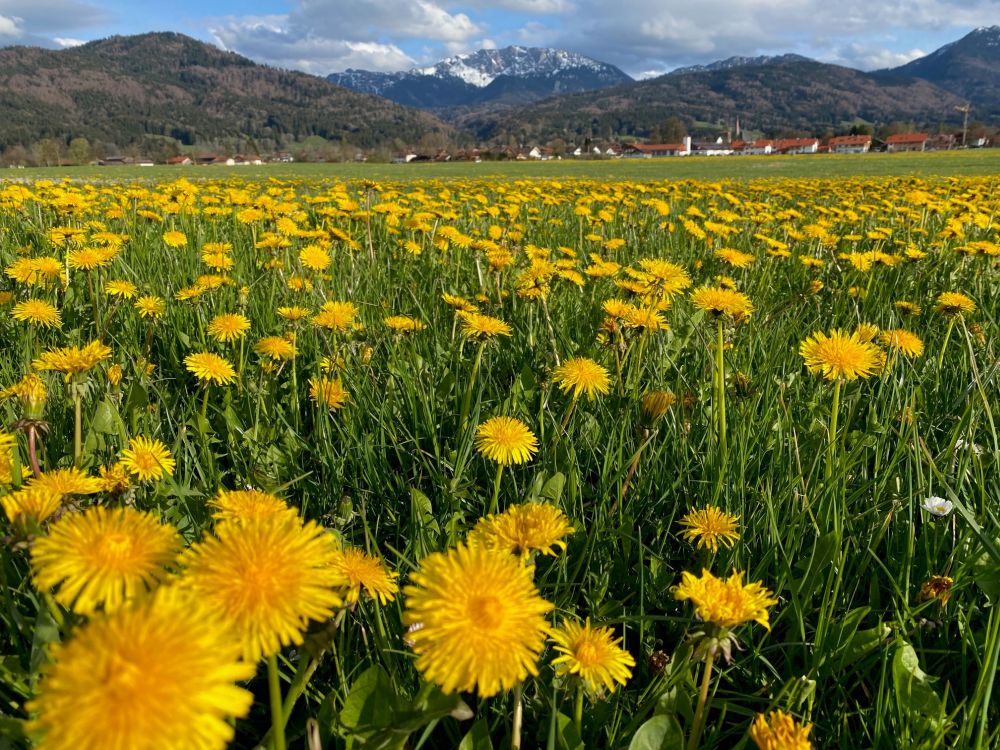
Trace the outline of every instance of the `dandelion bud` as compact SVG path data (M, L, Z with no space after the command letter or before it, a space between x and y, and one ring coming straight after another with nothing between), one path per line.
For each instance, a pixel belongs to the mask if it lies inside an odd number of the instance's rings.
M650 423L654 423L666 414L676 401L675 397L672 393L662 390L654 390L646 393L642 398L642 406L643 414Z

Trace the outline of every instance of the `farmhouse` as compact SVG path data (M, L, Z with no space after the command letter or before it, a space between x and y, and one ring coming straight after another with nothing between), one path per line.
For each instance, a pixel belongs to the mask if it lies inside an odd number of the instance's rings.
M869 135L848 135L830 138L827 144L831 153L865 153L870 150L873 138Z
M773 152L792 155L795 154L813 154L818 152L819 146L819 140L815 138L794 138L790 139L779 139L773 142Z
M685 137L682 143L664 144L630 144L625 147L622 153L623 156L631 158L648 158L672 156L685 156L691 154L691 141L690 137Z
M886 151L891 152L918 151L924 151L929 137L927 133L908 133L904 134L898 134L889 136L886 140Z

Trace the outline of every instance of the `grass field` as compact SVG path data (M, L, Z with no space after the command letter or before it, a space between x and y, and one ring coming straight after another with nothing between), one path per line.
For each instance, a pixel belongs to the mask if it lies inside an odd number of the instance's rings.
M531 164L384 165L17 172L25 181L0 185L0 412L0 501L4 509L0 570L0 734L14 747L86 748L629 748L992 748L1000 744L1000 702L994 689L1000 650L1000 455L997 323L1000 296L999 151L939 154Z
M833 155L665 158L659 159L569 160L542 162L511 162L396 164L275 164L262 167L245 166L237 167L80 167L9 170L7 174L16 179L145 180L240 178L254 180L272 177L279 179L339 179L414 180L454 178L545 179L587 178L605 180L657 180L661 179L740 180L763 178L839 178L853 176L881 177L906 176L992 175L1000 172L1000 149L973 150L925 153Z

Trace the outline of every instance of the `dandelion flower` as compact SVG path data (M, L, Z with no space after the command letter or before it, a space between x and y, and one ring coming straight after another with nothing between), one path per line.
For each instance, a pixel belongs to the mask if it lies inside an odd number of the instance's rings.
M293 342L286 338L279 336L269 336L261 339L255 344L254 349L259 355L267 357L274 361L290 360L295 357L297 351Z
M345 601L349 603L357 603L362 587L373 598L377 598L382 606L394 600L399 588L395 581L397 574L386 569L381 559L356 548L350 547L344 549L334 566L347 581L348 585Z
M186 246L187 242L187 237L183 232L175 230L171 230L163 233L163 241L168 247L175 248L181 248Z
M489 316L474 312L460 311L458 313L462 321L462 333L469 338L483 341L492 339L498 336L511 336L512 328L505 321Z
M352 302L334 301L324 303L317 315L313 316L313 322L316 326L339 331L346 331L351 328L358 313L357 307Z
M945 576L932 576L929 580L923 583L917 597L918 604L928 601L937 600L942 607L946 606L952 595L952 589L954 581L951 577Z
M299 255L299 259L303 266L308 269L315 272L320 272L328 268L331 263L331 256L326 250L317 245L308 245L300 250Z
M138 292L136 285L129 281L125 280L108 280L104 286L104 291L108 296L119 297L126 299L132 299L136 297Z
M29 416L39 416L47 399L47 390L44 382L37 374L29 373L16 383L0 392L0 398L7 398L16 397Z
M405 598L404 625L416 626L409 635L416 658L416 667L426 679L438 685L447 693L476 690L482 698L510 689L530 675L537 675L537 661L544 647L547 626L544 616L554 606L542 598L532 580L532 570L511 555L479 546L460 546L443 553L434 553L423 559L404 591Z
M883 356L881 350L873 344L863 341L856 332L849 334L839 330L833 330L829 336L822 332L815 333L804 340L800 347L800 354L804 359L808 370L813 373L821 373L826 380L868 378L883 365Z
M384 325L394 332L402 334L416 332L426 329L426 324L422 321L418 319L406 316L391 316L384 319Z
M922 355L924 351L924 345L922 341L916 334L904 329L884 330L880 335L880 339L884 345L891 349L899 351L908 357L914 358Z
M113 611L145 591L153 589L166 574L165 568L174 561L182 543L176 529L159 521L154 515L129 508L112 509L96 506L79 513L67 514L50 527L49 534L36 540L31 552L31 564L36 586L44 591L59 587L55 594L56 601L81 614L90 615L102 605L107 612Z
M225 343L237 340L245 336L250 327L250 320L243 315L230 313L215 316L207 326L207 333L218 341Z
M148 295L139 298L135 301L134 306L141 318L157 319L161 317L165 314L166 304L164 300L157 296Z
M597 394L607 394L610 388L610 377L608 371L601 365L589 358L578 357L567 360L555 369L553 374L557 384L564 393L572 390L574 399L585 393L590 400L594 399Z
M901 312L913 316L919 316L922 312L922 308L918 305L912 302L904 300L899 300L894 303L894 306Z
M257 490L219 490L218 495L207 503L216 511L212 516L217 522L234 521L251 521L258 520L272 516L290 513L296 514L295 510L289 507L287 503L275 495Z
M340 553L334 537L314 522L303 524L296 515L278 514L241 523L223 523L216 526L215 533L189 549L183 558L187 568L182 584L191 590L214 611L219 611L235 630L235 639L241 643L244 658L250 663L275 654L285 645L302 643L303 633L311 620L327 620L342 603L337 591L346 587L346 579L335 569Z
M111 349L100 342L95 340L81 348L73 346L46 351L38 358L32 362L32 368L41 371L57 371L63 373L67 380L89 370L110 357Z
M61 496L70 495L85 495L94 494L101 491L101 483L100 479L88 475L73 466L72 468L50 470L42 473L39 477L29 479L25 486L46 489Z
M514 418L501 416L492 418L476 427L475 444L481 455L502 465L519 464L527 462L538 450L537 438L523 422Z
M51 304L43 300L30 299L13 306L11 310L11 315L15 320L26 322L46 328L57 328L61 326L61 316L59 310Z
M949 316L965 313L970 314L976 310L976 306L973 300L964 294L952 292L946 292L939 295L934 311Z
M553 548L558 547L565 551L566 545L564 539L575 531L565 514L552 504L535 502L511 506L504 513L480 519L469 536L469 544L501 549L513 554L524 557L535 551L552 556L558 554Z
M739 268L745 268L751 265L755 259L754 255L731 248L718 248L714 253L716 257L734 267Z
M122 451L120 459L123 467L130 473L136 475L141 481L162 479L164 475L172 475L175 467L175 462L166 446L160 440L154 440L144 437L136 437L131 440L128 449Z
M752 315L754 308L748 296L738 291L721 287L714 287L702 286L692 292L691 297L692 303L698 308L714 316L728 316L739 322L748 318Z
M644 416L651 422L655 422L666 414L669 409L676 403L676 397L668 391L660 390L656 390L645 393L642 399L642 408Z
M708 548L713 554L717 553L720 542L724 547L732 547L735 541L739 538L738 527L739 517L729 514L714 506L709 506L705 508L693 510L681 519L681 524L686 527L683 536L689 542L697 542L697 548Z
M0 501L9 521L15 523L26 518L31 518L36 523L41 524L50 517L60 508L62 496L44 488L23 488L5 496Z
M232 365L225 359L212 353L202 352L189 355L184 360L186 368L200 380L212 383L227 384L235 380L236 374Z
M299 306L285 306L277 308L278 315L290 321L295 322L303 319L307 317L311 314L309 309Z
M694 604L697 616L703 621L724 629L729 629L751 621L756 621L770 631L769 618L767 608L777 603L769 591L758 582L746 585L742 584L743 573L734 572L728 579L717 578L704 568L700 578L686 571L682 575L682 582L674 591L675 598L681 601L690 600Z
M323 406L332 411L340 409L348 400L349 394L343 386L339 378L334 379L323 377L309 379L310 391L310 398L316 403Z
M578 675L591 693L597 693L605 689L612 694L619 685L625 685L631 676L631 668L635 666L635 659L620 646L622 638L615 639L613 629L606 627L593 628L589 618L582 624L577 620L566 621L551 631L550 638L555 644L555 651L560 654L552 661L558 675Z
M37 715L27 727L44 735L39 747L66 750L155 747L161 750L223 750L235 734L230 719L247 715L254 699L251 693L235 684L253 677L256 665L238 661L239 645L208 608L171 586L133 608L97 618L77 629L70 640L51 646L49 663L43 666L37 698L28 704L28 710Z
M811 750L812 746L808 738L810 732L812 728L811 724L800 725L789 715L779 710L771 712L766 718L763 714L758 714L750 730L750 737L760 750Z
M123 493L129 489L131 482L129 472L120 461L106 467L101 467L99 471L101 486L101 491L114 495Z

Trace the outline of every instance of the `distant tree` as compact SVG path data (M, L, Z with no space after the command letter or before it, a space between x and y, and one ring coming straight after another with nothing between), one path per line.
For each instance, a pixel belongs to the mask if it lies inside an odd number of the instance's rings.
M675 116L670 116L660 126L663 142L668 143L680 143L688 134L688 129L685 123L679 118Z
M67 160L75 164L84 165L90 162L93 158L93 152L89 142L86 138L78 137L71 140L66 151L66 156Z
M873 135L873 128L870 124L864 123L860 123L852 126L849 135Z
M32 149L36 163L43 166L57 166L60 161L63 149L63 144L58 140L51 138L45 138L33 144Z
M4 166L34 166L36 163L31 152L21 144L14 144L5 150L2 156L0 156L0 163Z

